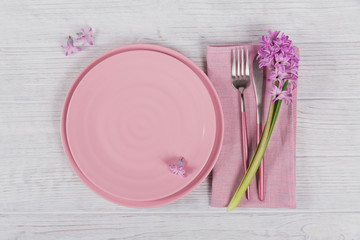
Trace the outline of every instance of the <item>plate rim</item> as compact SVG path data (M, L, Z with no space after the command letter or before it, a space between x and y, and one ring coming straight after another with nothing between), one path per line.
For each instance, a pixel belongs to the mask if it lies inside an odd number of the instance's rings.
M73 170L82 181L88 187L97 194L106 199L117 204L129 207L142 208L157 207L171 203L181 198L192 191L194 189L207 177L215 165L219 156L222 147L224 134L224 118L220 100L216 91L212 83L208 77L193 61L176 51L162 46L151 44L132 44L119 47L109 51L101 55L95 59L82 70L70 87L69 91L68 91L63 105L60 124L61 132L61 140L65 154ZM147 201L140 201L130 200L113 196L109 193L104 191L91 182L80 169L72 155L68 141L66 131L66 125L67 111L72 97L77 87L86 74L95 66L99 63L108 58L119 53L130 51L134 51L135 50L147 50L159 52L168 55L177 59L187 66L203 81L212 101L215 113L216 127L214 143L209 157L199 174L189 183L177 192L160 199ZM206 166L211 162L210 166Z

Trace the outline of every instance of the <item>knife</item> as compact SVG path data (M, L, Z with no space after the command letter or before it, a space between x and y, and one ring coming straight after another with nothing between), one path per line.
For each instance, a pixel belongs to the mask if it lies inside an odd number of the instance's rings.
M256 100L257 110L257 144L259 141L261 136L262 128L262 104L263 82L263 70L259 68L259 63L255 56L253 63L253 77L252 79L254 87ZM260 200L263 201L264 199L264 159L262 159L258 171L258 181L257 179L258 187L258 195Z

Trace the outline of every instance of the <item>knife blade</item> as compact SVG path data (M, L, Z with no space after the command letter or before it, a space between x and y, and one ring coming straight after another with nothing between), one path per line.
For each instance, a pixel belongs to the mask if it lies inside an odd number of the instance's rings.
M256 101L257 109L257 144L259 141L261 136L262 128L262 103L263 85L264 77L263 70L259 68L259 63L255 56L254 60L253 61L253 77L252 79L254 87ZM263 201L264 199L264 159L262 159L258 171L258 195L260 200Z

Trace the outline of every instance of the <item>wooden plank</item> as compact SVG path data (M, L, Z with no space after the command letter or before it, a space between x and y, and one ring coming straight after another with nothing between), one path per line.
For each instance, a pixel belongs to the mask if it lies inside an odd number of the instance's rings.
M211 177L207 178L203 183L187 196L169 205L152 209L132 209L119 206L101 198L86 187L71 170L65 158L52 155L48 157L43 157L16 158L12 160L15 164L8 161L1 164L2 173L0 177L0 189L2 193L0 197L0 212L78 212L118 212L122 213L157 212L204 212L225 213L225 208L210 208L211 184ZM359 165L359 157L298 157L297 162L297 209L313 211L319 210L330 211L328 210L360 211L360 177L358 173ZM248 209L252 211L273 211L270 209Z
M5 239L64 239L143 239L252 239L259 240L315 239L337 240L342 239L360 239L359 225L360 219L360 213L355 213L307 213L250 213L212 214L136 214L132 215L114 214L18 214L0 214L0 236Z
M11 16L11 24L4 24L1 28L4 37L12 42L14 47L19 42L32 46L52 45L55 39L59 39L63 34L68 35L67 31L77 29L76 24L90 24L99 30L99 41L121 39L133 42L137 40L147 39L161 41L168 39L186 41L231 41L253 41L266 29L275 27L284 30L300 42L344 42L351 42L360 41L360 35L356 34L356 22L358 18L359 4L357 0L337 1L289 1L285 0L277 1L256 2L248 1L210 1L206 0L188 1L179 1L175 3L171 1L113 1L106 3L99 1L79 1L75 3L68 1L57 2L55 1L37 0L32 2L20 1L6 2L2 4L1 13L1 20L8 20ZM14 25L23 29L21 38L11 38L14 31ZM45 41L42 36L49 36L51 41ZM106 35L113 36L109 40ZM37 34L33 34L35 29Z
M298 100L297 123L297 156L337 156L341 157L346 156L359 156L360 134L359 136L360 126L358 119L360 115L360 103L358 99L330 99L326 100Z

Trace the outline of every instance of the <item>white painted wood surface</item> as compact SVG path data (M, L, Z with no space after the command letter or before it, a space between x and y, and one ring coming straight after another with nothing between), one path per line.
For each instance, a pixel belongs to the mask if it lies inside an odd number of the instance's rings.
M0 239L277 239L360 239L360 81L359 77L360 53L360 4L359 0L329 1L324 0L308 1L285 0L251 1L236 0L156 1L107 1L1 0L0 6ZM206 45L212 44L256 43L267 29L279 29L288 33L300 49L301 55L297 128L297 210L275 209L241 209L229 214L222 208L211 208L209 204L211 185L210 177L185 198L167 206L143 210L121 207L102 199L82 184L70 168L62 149L59 130L61 108L67 91L80 70L96 57L113 48L130 43L154 43L170 47L183 53L205 70ZM70 57L65 57L60 47L66 40L66 36L73 33L86 24L96 28L96 45Z

